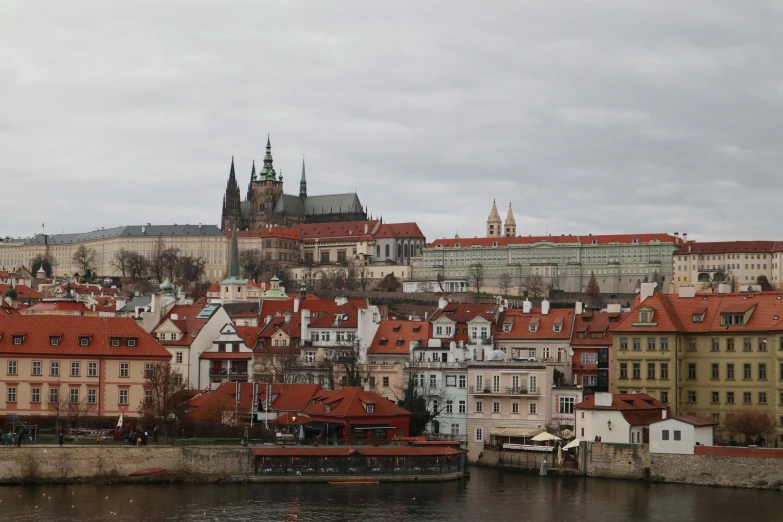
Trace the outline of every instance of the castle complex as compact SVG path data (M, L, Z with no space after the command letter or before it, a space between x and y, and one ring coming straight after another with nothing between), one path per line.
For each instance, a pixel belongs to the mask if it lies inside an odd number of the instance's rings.
M312 223L362 221L367 219L367 214L356 193L349 193L313 196L308 196L304 159L302 165L302 170L298 195L284 194L283 189L283 177L274 170L270 141L268 137L262 170L257 173L253 164L245 201L242 201L239 186L236 178L233 157L223 203L221 227L225 232L236 226L242 230L252 230L271 225L290 227L303 223Z

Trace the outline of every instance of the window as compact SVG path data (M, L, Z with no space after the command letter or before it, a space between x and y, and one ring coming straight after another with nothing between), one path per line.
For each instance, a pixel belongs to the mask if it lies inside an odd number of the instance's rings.
M696 364L694 363L689 363L688 366L688 379L696 379Z
M127 339L127 346L130 347L136 347L136 339Z
M183 362L183 352L176 352L175 355L175 360L177 364L182 364Z
M97 366L97 362L88 362L88 376L91 377L95 377L98 375Z
M687 394L687 402L690 403L695 403L696 401L696 391L688 391Z
M476 391L479 392L483 391L483 376L481 375L477 375L476 378Z
M620 364L620 379L627 379L628 377L627 367L627 363L623 362L621 363Z
M451 435L459 435L459 424L452 423L450 429L451 427Z
M641 364L639 363L634 362L633 364L632 362L632 378L635 379L640 379L640 368Z
M78 403L79 401L79 389L77 388L71 388L70 390L69 399L70 403Z
M750 338L744 338L743 341L743 351L751 351L751 349L752 343Z
M32 387L34 388L31 388L31 403L40 403L41 401L40 392L40 388L36 387Z
M87 394L88 392L87 399L88 404L97 404L97 390L95 389L88 389Z
M120 377L125 378L129 377L129 363L120 363L120 370L119 375Z
M484 412L483 411L483 402L481 401L476 401L475 407L475 411L478 413Z
M654 338L648 338L647 343L648 341L648 345L647 349L651 351L656 349L656 339Z
M59 388L50 388L49 391L49 398L48 402L51 404L57 404L59 401Z
M726 340L726 351L730 351L731 352L735 351L734 339L732 338Z
M668 441L669 439L669 430L662 430L661 435L661 439L664 440Z
M500 403L498 402L493 402L493 413L500 413Z
M86 337L83 337L79 339L80 346L85 347L89 346L90 342L90 338Z
M16 345L21 345L23 342L23 336L13 336L13 344Z
M696 351L696 339L689 339L688 344L688 351Z
M758 339L758 351L762 352L766 352L767 350L767 341L765 338L762 338Z
M59 376L60 372L59 371L59 362L53 361L51 362L50 363L50 376Z
M726 368L726 379L729 380L734 380L734 364L732 363L727 363Z
M462 414L466 413L466 401L464 400L460 400L458 403L458 413Z
M459 375L458 381L459 383L458 387L464 389L466 386L466 375Z
M711 351L719 351L719 344L720 346L719 338L713 338L712 340Z
M668 379L668 363L661 363L660 366L660 379Z
M42 375L42 365L41 361L33 361L32 364L32 369L31 374L35 376L39 376Z
M437 382L437 377L435 374L431 374L429 377L429 383L430 387L435 387Z
M719 402L719 392L714 391L712 392L711 393L711 401L714 405L715 404Z
M500 391L500 376L498 375L494 375L493 378L493 392L495 393L499 393Z
M529 406L529 413L532 414L536 414L537 407L536 403L532 402Z
M622 350L627 350L627 338L620 338L619 349ZM781 340L781 345L783 348L783 337Z
M656 377L656 370L655 363L648 363L647 366L647 379L655 379Z
M743 403L746 404L750 404L752 403L751 392L743 392Z
M719 379L719 364L715 363L712 363L711 368L711 377L714 381L715 380Z
M120 340L116 338L112 339L111 340L111 346L114 347L119 347L120 345ZM173 336L176 334L170 334Z
M747 363L743 365L743 379L745 380L749 380L752 378L751 369L751 364Z
M764 363L759 363L758 366L758 379L761 380L767 380L767 373L766 364Z
M443 334L443 327L441 326L436 326L436 335L440 336L441 335Z
M70 376L74 377L78 377L80 374L80 363L78 362L71 362L71 371Z
M729 404L734 404L734 392L730 391L729 391L727 392L726 393L726 403Z
M633 350L637 351L640 350L641 343L640 338L633 338Z
M674 430L673 433L673 440L676 441L681 441L681 431L677 430Z
M559 412L561 413L574 414L574 397L559 397Z
M382 385L384 388L388 388L389 386L389 377L386 376L382 378Z
M581 360L583 364L593 364L597 363L597 353L593 352L589 353L582 353Z
M519 412L519 403L517 402L512 402L512 413L514 414L518 414Z
M767 393L765 392L759 392L758 395L758 403L763 405L766 404L767 404Z
M661 347L661 351L667 351L669 348L668 338L661 338L660 341Z
M153 366L155 366L151 363L145 363L145 378L151 378L153 374Z
M483 432L482 428L476 428L475 431L475 441L478 442L483 442Z
M126 389L120 389L119 392L118 396L118 400L119 404L126 405L128 404L128 390Z
M644 311L639 313L639 322L644 323L650 322L649 321L649 312Z
M9 386L7 389L7 402L10 403L15 403L17 399L17 391L16 387Z
M50 337L50 345L53 346L58 346L60 341L60 338L58 337Z
M13 360L9 360L8 363L7 367L7 371L8 375L17 375L17 361Z

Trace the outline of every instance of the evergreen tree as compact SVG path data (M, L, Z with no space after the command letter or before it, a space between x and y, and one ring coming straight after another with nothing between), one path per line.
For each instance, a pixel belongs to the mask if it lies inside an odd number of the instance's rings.
M600 288L597 281L594 273L592 273L585 292L591 306L596 307L600 307L602 304L602 300Z

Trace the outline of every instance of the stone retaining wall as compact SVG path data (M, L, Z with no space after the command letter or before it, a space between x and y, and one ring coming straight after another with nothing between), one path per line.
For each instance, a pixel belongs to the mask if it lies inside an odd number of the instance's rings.
M783 461L779 458L766 458L734 456L654 454L653 454L651 469L651 479L657 481L700 485L756 488L783 489Z
M648 445L644 444L587 443L581 446L585 449L583 469L588 476L612 478L635 479L645 479L645 469L650 468L651 463Z
M240 447L209 447L187 446L181 448L181 471L187 474L233 476L239 475L248 476L254 475L255 471L254 461L255 457L248 448Z

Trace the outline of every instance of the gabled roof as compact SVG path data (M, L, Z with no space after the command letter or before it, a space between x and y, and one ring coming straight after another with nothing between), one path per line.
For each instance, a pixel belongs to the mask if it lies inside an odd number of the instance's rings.
M550 339L569 339L571 335L571 327L574 313L574 309L559 309L551 308L547 315L542 315L540 309L531 309L531 313L525 313L519 309L513 309L505 310L501 315L501 321L505 324L508 319L513 319L510 332L505 332L503 328L498 328L495 335L497 340ZM530 332L531 323L536 325L536 332ZM557 324L561 327L559 332L555 332L553 327Z
M640 303L640 297L637 295L631 311L619 320L618 324L611 328L613 332L624 332L628 331L639 332L672 332L683 331L683 325L672 303L675 296L668 294L657 293ZM639 308L648 308L654 311L652 319L654 326L635 326L639 321Z
M287 323L284 316L275 316L270 321L270 322L263 325L260 330L260 337L268 339L281 330L293 339L299 339L301 336L301 316L291 316Z
M349 302L319 316L311 320L310 326L313 328L358 328L358 307Z
M151 305L152 295L145 295L143 296L136 297L125 304L118 312L128 312L130 313L135 312L136 307L145 307Z
M674 252L674 255L703 254L747 253L770 253L778 250L783 247L783 243L776 241L736 241L714 242L700 242L691 241L681 244L680 248Z
M14 285L14 289L16 290L17 294L17 300L25 300L29 299L36 300L40 300L44 298L43 294L25 285ZM2 298L11 285L7 284L0 284L0 298Z
M184 334L177 340L161 340L162 343L168 346L173 345L190 346L192 343L209 320L209 318L198 318L199 313L205 308L204 305L174 305L152 332L156 332L164 324L169 320ZM178 319L172 319L172 315L177 315Z
M498 305L494 304L462 304L450 303L442 309L438 309L430 318L431 323L442 317L448 318L456 323L467 323L479 316L491 322L494 321L498 310Z
M382 320L379 325L378 329L374 338L368 349L368 354L395 354L404 355L409 354L411 341L419 341L421 346L426 346L426 342L430 337L429 332L430 326L427 321L408 321Z
M295 240L300 240L300 235L296 230L289 228L274 226L275 227L262 228L251 230L238 231L237 234L238 238L277 238ZM233 231L229 230L226 234L229 238L233 235Z
M28 308L31 311L62 311L85 312L89 310L83 303L70 301L43 301L45 302L40 302Z
M313 395L303 412L312 417L362 417L367 416L366 405L372 404L374 408L373 416L409 416L410 412L398 406L391 401L371 392L365 391L360 388L345 386L336 391L320 390ZM330 411L325 411L328 404Z
M106 356L129 357L150 357L170 359L171 355L162 347L158 341L129 318L52 315L4 316L0 313L0 353L63 356ZM23 345L13 345L13 337L18 335L24 336ZM120 346L112 347L110 341L113 337L121 339ZM60 337L59 342L56 346L51 346L50 337ZM127 339L136 339L136 347L127 347ZM88 346L81 346L80 341L84 336L90 339Z
M386 223L380 224L377 230L372 236L376 239L387 238L419 238L424 239L424 235L418 226L416 222L408 222L404 223Z
M295 230L299 233L303 242L312 242L316 239L322 242L329 241L352 241L367 240L371 239L379 224L378 220L369 220L365 221L355 221L301 224L295 226Z
M681 415L657 421L655 423L659 422L663 422L667 420L675 420L689 424L695 427L700 427L715 426L718 424L709 420L703 419L693 416Z
M574 346L612 346L613 340L611 329L622 321L626 314L622 313L593 312L589 315L585 313L581 314L575 316L574 327L570 343ZM603 333L603 338L592 338L592 333ZM579 337L580 332L584 332L584 338Z
M259 334L261 330L261 327L253 326L236 326L235 328L238 336L242 339L246 347L252 349L256 346L256 342Z

